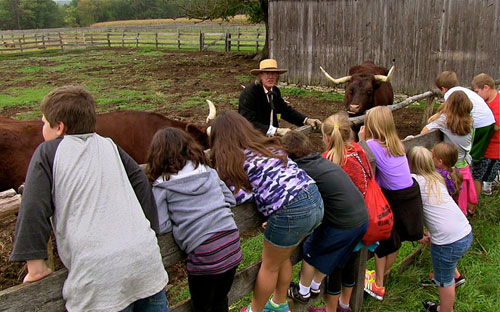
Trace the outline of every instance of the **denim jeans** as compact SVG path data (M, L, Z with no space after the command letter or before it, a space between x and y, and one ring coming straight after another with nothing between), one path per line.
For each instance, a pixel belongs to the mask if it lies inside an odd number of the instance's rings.
M431 244L431 257L434 274L433 279L437 286L442 287L448 287L453 286L455 270L458 262L471 246L473 241L473 236L472 231L467 235L461 239L452 243L444 245L439 245Z
M140 299L136 301L120 312L169 312L168 302L166 297L166 293L165 289L163 289L156 294L146 298Z
M297 246L305 236L309 235L320 223L323 217L323 202L316 184L311 184L296 195L293 199L269 216L267 226L264 235L266 240L273 245L280 248L287 248Z

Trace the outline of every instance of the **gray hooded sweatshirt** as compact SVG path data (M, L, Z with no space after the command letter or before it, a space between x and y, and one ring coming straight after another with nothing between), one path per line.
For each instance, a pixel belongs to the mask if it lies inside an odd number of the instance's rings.
M235 206L235 200L233 195L214 169L201 164L195 169L192 162L188 161L183 169L166 180L161 175L153 184L153 192L157 206L160 226L160 233L173 232L174 239L181 249L187 253L191 252L216 232L232 230L237 228L230 208Z

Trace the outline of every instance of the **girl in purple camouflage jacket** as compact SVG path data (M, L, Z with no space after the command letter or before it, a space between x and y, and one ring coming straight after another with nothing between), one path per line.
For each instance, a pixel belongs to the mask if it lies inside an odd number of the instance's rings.
M291 254L304 237L311 233L323 218L323 203L315 182L292 161L288 158L282 148L278 138L268 138L254 128L250 122L236 112L225 112L217 117L212 125L211 136L211 159L222 180L234 187L234 194L240 194L242 190L253 195L257 208L267 219L261 266L256 281L251 304L240 311L250 312L271 311L289 311L286 295L292 274ZM272 292L274 297L268 299Z

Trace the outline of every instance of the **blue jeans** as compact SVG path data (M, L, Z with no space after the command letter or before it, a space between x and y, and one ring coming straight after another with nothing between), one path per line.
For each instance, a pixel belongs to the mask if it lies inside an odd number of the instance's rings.
M461 239L452 243L444 245L439 245L431 244L431 258L433 267L434 275L433 279L437 286L446 288L452 286L454 281L454 274L458 262L471 246L473 241L473 236L472 231L467 235Z
M287 248L297 246L305 236L309 235L320 223L323 217L323 202L316 184L311 184L296 195L293 199L269 216L267 226L264 235L267 241L276 247L283 248Z
M163 289L156 294L146 298L140 299L136 301L120 312L169 312L168 302L166 297L166 293L165 289Z

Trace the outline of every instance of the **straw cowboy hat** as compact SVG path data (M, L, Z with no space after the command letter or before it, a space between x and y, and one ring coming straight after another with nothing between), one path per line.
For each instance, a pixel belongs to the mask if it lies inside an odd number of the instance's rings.
M265 59L260 62L260 64L259 69L252 69L250 72L251 74L256 75L260 74L262 72L276 72L280 74L287 72L287 69L279 69L277 63L278 62L274 59Z

